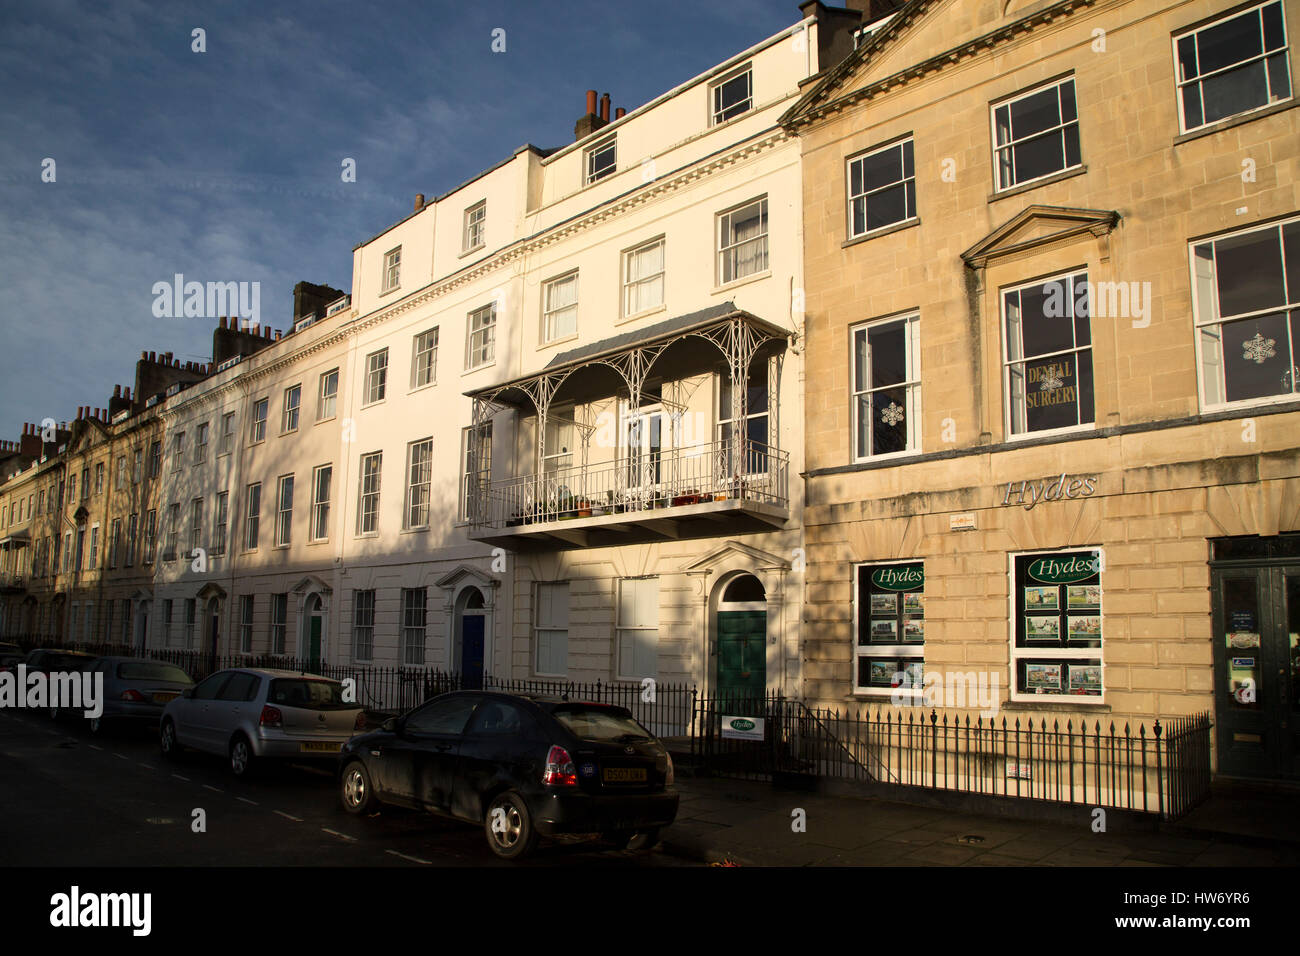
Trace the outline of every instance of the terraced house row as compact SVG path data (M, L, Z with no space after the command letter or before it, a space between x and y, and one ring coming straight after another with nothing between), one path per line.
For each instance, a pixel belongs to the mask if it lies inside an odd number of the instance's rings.
M134 395L53 435L24 435L0 494L5 633L128 639L139 646L200 648L576 681L686 681L723 696L775 690L829 708L922 701L925 676L964 675L992 688L1004 714L1125 722L1213 711L1218 772L1283 779L1300 773L1294 715L1300 696L1300 209L1292 3L1152 0L926 0L835 9L812 0L792 26L627 114L592 91L567 147L520 150L354 249L350 293L300 283L290 332L272 337L222 322L209 367L140 360ZM939 703L957 714L975 700Z

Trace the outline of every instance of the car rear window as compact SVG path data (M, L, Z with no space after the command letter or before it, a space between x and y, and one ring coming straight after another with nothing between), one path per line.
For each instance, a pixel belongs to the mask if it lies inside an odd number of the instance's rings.
M48 671L82 671L95 659L90 656L59 653L54 653L47 656L41 666Z
M650 735L627 712L612 708L588 705L566 705L555 709L552 714L565 728L581 739L597 741L620 741L636 739L651 739Z
M117 670L117 678L125 680L142 680L178 682L187 684L192 682L188 675L181 669L174 665L159 662L143 661L127 661L119 663Z
M344 702L342 698L342 684L333 681L291 678L287 679L272 679L267 699L267 703L314 710L325 710L355 708L357 704Z

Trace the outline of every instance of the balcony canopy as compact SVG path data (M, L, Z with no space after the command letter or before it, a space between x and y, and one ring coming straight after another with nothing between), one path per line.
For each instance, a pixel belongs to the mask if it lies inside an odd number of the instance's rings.
M633 408L639 407L642 389L653 374L681 373L725 366L734 384L745 381L753 358L778 343L782 347L794 333L742 310L729 301L558 353L541 371L465 393L474 400L474 424L482 423L504 408L526 409L531 405L543 418L559 390L569 382L566 397L581 399L611 392L611 378L615 391L622 384ZM712 344L718 352L688 350L683 356L671 347L693 336Z

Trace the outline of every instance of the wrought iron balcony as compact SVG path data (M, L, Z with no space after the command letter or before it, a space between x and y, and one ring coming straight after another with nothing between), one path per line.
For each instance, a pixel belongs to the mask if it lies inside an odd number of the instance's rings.
M519 549L584 547L628 543L641 539L687 538L781 527L789 517L788 477L789 453L773 446L745 440L731 440L655 451L584 465L576 465L537 475L521 476L481 485L470 495L470 537Z

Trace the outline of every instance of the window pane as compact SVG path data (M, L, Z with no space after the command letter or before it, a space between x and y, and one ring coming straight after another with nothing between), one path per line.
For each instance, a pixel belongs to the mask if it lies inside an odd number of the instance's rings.
M1277 229L1270 228L1220 240L1215 243L1215 254L1220 310L1224 317L1282 305L1285 301L1281 253Z
M904 321L871 327L868 331L870 346L870 387L874 388L901 383L907 379L906 358L906 343L907 325Z
M1291 362L1288 353L1288 335L1286 318L1283 312L1260 317L1223 324L1223 358L1227 401L1233 401L1287 393L1292 390Z
M1259 12L1252 11L1201 31L1197 35L1200 71L1202 75L1221 69L1263 52Z
M1205 122L1210 123L1265 105L1269 102L1265 63L1261 60L1207 78L1202 82Z
M906 187L900 185L869 195L866 202L867 214L866 228L868 232L909 218Z
M1061 133L1055 132L1020 143L1013 147L1016 182L1023 182L1043 176L1064 168L1063 139Z
M1011 128L1014 139L1022 139L1058 125L1060 121L1057 87L1052 87L1010 103ZM1020 179L1027 178L1021 174Z
M1074 347L1072 290L1070 280L1062 278L1020 290L1021 304L1020 320L1023 352L1027 356L1041 355Z
M1178 40L1177 46L1180 75L1179 79L1184 81L1193 79L1198 75L1196 65L1196 40L1195 35L1188 35Z

